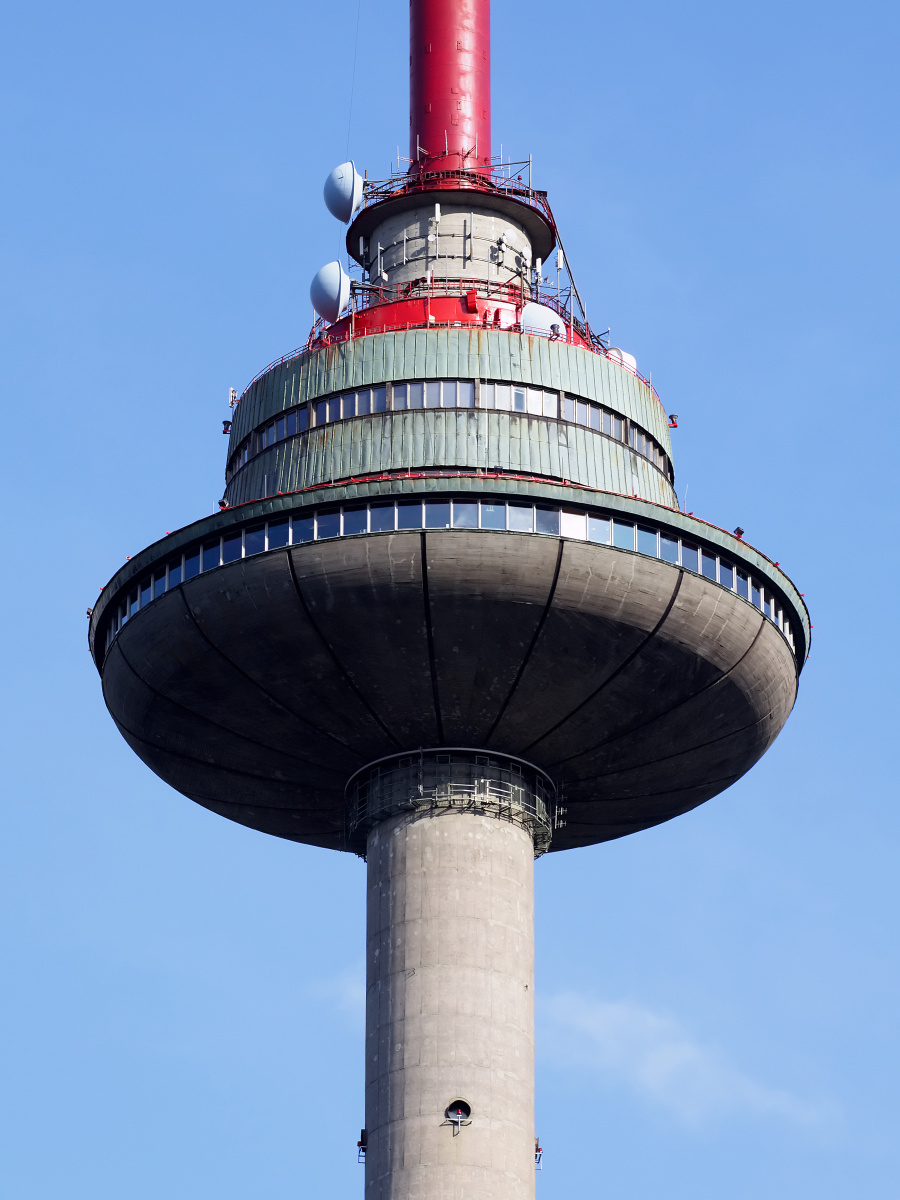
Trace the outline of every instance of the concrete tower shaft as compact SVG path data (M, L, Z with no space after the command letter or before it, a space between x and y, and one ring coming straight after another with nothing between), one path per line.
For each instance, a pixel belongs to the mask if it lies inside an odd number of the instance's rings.
M454 170L489 164L491 149L490 68L490 0L410 0L410 172Z
M368 836L366 1076L366 1200L457 1200L460 1196L510 1200L527 1200L534 1195L534 850L532 838L524 827L481 813L430 810L425 813L400 814L381 823ZM454 1101L462 1101L463 1124L445 1114Z

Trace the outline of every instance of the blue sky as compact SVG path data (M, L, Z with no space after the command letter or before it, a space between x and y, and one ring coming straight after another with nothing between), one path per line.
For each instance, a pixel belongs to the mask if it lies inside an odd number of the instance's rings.
M896 704L894 359L898 314L897 10L885 4L595 4L494 0L494 139L515 157L534 156L537 185L548 187L591 318L635 356L681 424L674 437L677 485L695 514L732 529L781 562L808 599L816 632L797 707L775 747L744 781L689 816L626 840L538 862L538 1128L546 1153L537 1196L691 1200L896 1200L899 1174ZM355 5L162 3L8 6L2 18L2 340L5 532L2 857L3 1067L0 1119L5 1194L18 1200L175 1200L360 1196L363 1176L353 1149L362 1120L361 980L364 869L358 860L281 842L222 821L165 788L130 752L107 717L85 643L85 609L126 555L208 511L222 492L227 391L306 338L311 274L340 250L341 230L321 204L322 179L346 154ZM383 176L407 128L407 10L403 0L362 1L349 146L359 165Z

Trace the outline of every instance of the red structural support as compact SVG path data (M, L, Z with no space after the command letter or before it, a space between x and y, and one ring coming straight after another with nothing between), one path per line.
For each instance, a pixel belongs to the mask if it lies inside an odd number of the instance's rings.
M491 164L490 60L490 0L410 0L410 172L472 168Z

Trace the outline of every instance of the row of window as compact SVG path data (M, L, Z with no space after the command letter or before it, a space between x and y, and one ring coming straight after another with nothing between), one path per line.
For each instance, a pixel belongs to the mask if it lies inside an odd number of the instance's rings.
M728 559L670 531L588 511L533 504L523 500L500 502L471 499L408 500L361 504L303 516L281 517L247 526L210 539L172 558L138 583L114 613L106 637L107 648L123 624L140 609L165 592L204 571L276 548L339 537L399 530L436 529L503 530L585 540L657 558L702 575L750 601L780 628L796 653L794 634L780 599L771 588Z
M548 417L582 425L629 445L672 478L668 457L651 436L619 415L596 403L556 391L480 380L477 388L474 380L428 380L391 384L346 392L319 400L313 406L314 424L318 426L353 417L385 412L437 408L474 408L477 394L478 407ZM309 420L309 407L305 405L271 421L245 438L229 461L226 476L227 481L250 459L279 440L307 431Z

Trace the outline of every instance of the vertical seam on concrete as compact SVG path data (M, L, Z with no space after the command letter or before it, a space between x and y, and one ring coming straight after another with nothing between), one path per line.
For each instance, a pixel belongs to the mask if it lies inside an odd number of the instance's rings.
M484 741L489 742L504 715L521 680L550 611L558 582L564 546L564 540L559 538L558 550L554 573L547 599L539 621L512 685Z
M327 771L332 769L311 758L293 753L278 746L247 737L234 729L176 700L152 685L148 680L144 678L130 660L122 647L117 640L111 649L115 648L126 667L135 677L153 696L196 719L224 732L230 737L239 737L245 742L283 754L287 758L294 759L299 763ZM168 754L190 761L204 762L205 760L193 758L180 752L174 751L165 747L161 747L134 733L115 716L106 699L106 691L105 682L101 681L105 704L114 721L129 732L130 736L155 749L162 749ZM339 740L329 735L325 735L314 725L297 716L296 719L319 735L331 737L335 740ZM266 778L255 774L245 772L237 772L253 778ZM361 758L351 747L339 742L342 746ZM215 651L216 647L209 643ZM234 768L227 768L230 772ZM214 765L207 762L206 765Z
M675 712L679 708L721 684L740 664L755 646L765 627L765 618L761 616L759 626L750 643L735 662L716 678L689 695L679 700L663 712L659 713L645 721L633 726L595 744L587 749L559 762L567 762L598 750L651 725ZM754 722L733 732L739 732L753 726ZM765 716L758 719L765 720Z
M530 750L558 729L588 704L634 660L657 634L671 612L677 598L684 575L683 571L679 570L674 589L663 613L654 627L631 653L611 673L591 694L554 725L525 747L524 751Z
M439 744L444 745L444 736L436 662L428 583L426 534L423 530L420 534L420 546L421 570L425 623L435 717Z
M386 735L398 749L402 749L402 745L386 726L347 672L313 617L301 589L290 550L285 551L291 577L298 600L311 627L319 639L337 669L353 693Z
M263 684L235 663L205 632L199 624L181 587L180 591L185 610L201 638L233 669L273 703L294 719L300 722L320 735L332 741L362 758L348 743L336 735L325 731L291 708L266 689Z

